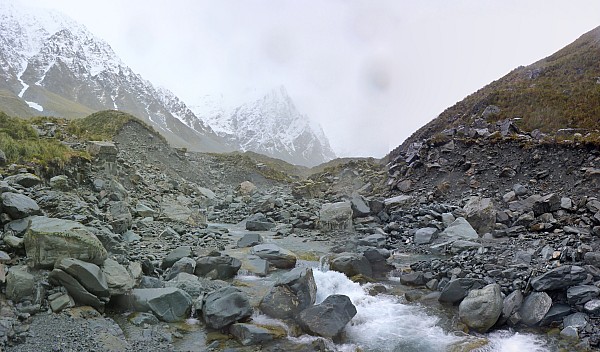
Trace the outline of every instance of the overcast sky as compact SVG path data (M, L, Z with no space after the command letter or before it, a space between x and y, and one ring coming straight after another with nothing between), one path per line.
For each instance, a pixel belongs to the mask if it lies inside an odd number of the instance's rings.
M223 96L227 104L239 104L259 96L275 86L284 85L301 111L320 123L338 156L383 156L420 127L462 98L521 65L528 65L551 54L600 24L600 0L363 0L213 0L112 0L92 1L70 0L22 0L26 3L56 8L85 25L94 33L107 41L126 64L156 85L167 87L191 106L205 95Z

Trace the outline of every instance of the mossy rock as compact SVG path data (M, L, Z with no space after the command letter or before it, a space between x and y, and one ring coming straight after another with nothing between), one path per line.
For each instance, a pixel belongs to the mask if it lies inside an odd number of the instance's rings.
M38 216L33 216L30 221L30 225L24 237L24 242L27 255L35 267L48 268L52 268L57 260L64 258L73 258L99 265L101 265L107 257L107 252L98 238L83 225L74 221Z

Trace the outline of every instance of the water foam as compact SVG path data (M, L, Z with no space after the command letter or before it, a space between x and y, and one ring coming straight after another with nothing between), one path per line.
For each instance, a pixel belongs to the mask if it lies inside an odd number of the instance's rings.
M366 293L364 288L348 279L345 275L334 271L314 271L314 275L317 286L317 303L321 302L328 296L334 294L344 294L350 298L357 309L357 313L345 330L348 343L356 344L364 351L401 351L405 352L430 351L445 351L449 345L459 340L456 336L447 333L437 325L439 318L427 315L421 307L402 304L397 297L386 295L371 296Z
M546 342L536 335L518 333L502 330L504 331L496 331L488 335L489 344L481 348L475 350L472 352L520 352L524 351L531 352L548 352L551 350L546 346Z

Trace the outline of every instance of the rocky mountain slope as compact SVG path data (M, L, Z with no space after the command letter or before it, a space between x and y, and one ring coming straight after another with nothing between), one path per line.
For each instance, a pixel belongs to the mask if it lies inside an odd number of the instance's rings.
M229 141L229 144L243 151L251 151L283 160L296 165L314 166L336 158L327 138L319 125L300 113L284 87L280 86L254 102L244 104L229 112L217 102L207 99L204 105L195 107L196 114L210 125L217 134ZM193 126L194 120L185 120L189 126Z
M474 119L483 119L487 124L506 119L518 119L518 126L527 131L538 129L545 133L555 132L560 129L580 129L587 131L599 129L600 115L600 64L600 27L597 27L579 38L568 46L545 58L528 66L517 68L505 76L482 88L444 111L436 118L421 128L402 145L406 147L411 143L460 126L472 126Z
M86 28L57 12L29 8L12 1L3 1L0 5L0 75L3 79L0 85L0 104L5 112L20 116L48 115L71 118L82 117L99 110L116 109L134 114L155 127L175 145L195 150L210 151L232 151L210 128L197 119L193 129L182 123L182 119L192 119L193 113L172 93L165 89L158 89L133 71L119 59L107 43L91 34Z

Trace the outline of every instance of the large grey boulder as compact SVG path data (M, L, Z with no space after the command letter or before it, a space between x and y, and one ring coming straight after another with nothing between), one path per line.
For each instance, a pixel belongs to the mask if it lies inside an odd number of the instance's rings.
M208 326L215 329L219 329L236 322L243 321L251 316L253 312L252 308L247 297L244 293L233 287L226 287L210 293L205 298L203 304L202 315L205 322Z
M265 215L261 213L256 213L249 217L246 221L246 230L253 231L268 231L274 228L277 225L274 223L269 221Z
M237 247L240 248L251 247L263 243L263 239L261 235L257 233L246 233L239 239L237 243Z
M170 280L174 278L181 273L194 274L196 267L196 262L193 258L187 257L183 257L172 265L168 270L167 274L165 276L165 280Z
M58 269L54 269L49 275L50 282L56 285L62 285L73 299L78 303L91 306L103 312L106 299L102 300L90 292L73 277L62 270Z
M442 233L443 236L447 236L452 238L465 239L476 239L479 237L477 233L465 218L459 216L455 221L450 224Z
M357 313L356 307L352 303L349 297L344 295L330 295L322 303L310 307L302 311L298 317L298 321L303 330L311 334L331 338L341 333L346 325Z
M372 277L373 273L371 264L368 260L363 254L357 253L342 253L337 255L331 259L330 264L331 269L345 274L346 276L351 277L358 275L363 275L368 277Z
M37 185L42 183L42 180L37 176L33 174L29 173L20 173L20 174L9 176L3 179L8 183L12 185L19 185L26 188L30 188Z
M491 232L494 228L496 220L496 209L491 199L491 198L472 197L463 208L466 214L466 219L478 233L482 234Z
M498 321L498 325L502 325L507 322L511 325L516 325L521 319L519 315L517 314L522 304L523 300L523 295L521 290L515 290L505 297L503 301L503 305L501 315Z
M567 299L570 305L581 305L597 297L600 293L600 288L593 285L579 285L568 288L567 293Z
M460 278L449 281L448 283L443 289L438 299L441 302L447 303L456 304L463 300L467 296L469 291L475 289L479 289L485 286L485 282L481 280L469 278Z
M462 301L459 306L459 319L470 328L480 332L485 332L491 328L497 321L502 311L503 305L503 300L499 284L490 284L481 289L471 290L468 294Z
M529 326L534 326L540 323L546 315L550 309L552 305L552 300L548 294L544 292L534 292L525 298L525 299L519 311L521 317L521 321L525 324Z
M26 266L15 266L11 267L6 278L6 294L7 298L15 302L19 302L26 298L33 296L36 281L34 276L31 274Z
M102 271L106 279L109 291L111 296L120 295L127 293L135 286L135 281L126 268L113 259L108 258L104 262L102 266Z
M281 276L267 294L264 296L259 305L261 311L270 316L280 319L291 318L297 315L301 311L315 303L317 287L314 278L312 269L308 268L296 268Z
M532 279L530 283L534 290L539 291L548 291L562 289L579 284L587 278L587 273L585 269L581 267L573 265L564 265L549 271Z
M413 237L413 242L416 244L427 244L429 243L436 238L439 231L437 228L427 227L429 228L424 228L418 229L415 233Z
M563 318L571 314L573 309L567 304L562 304L554 304L546 314L539 324L541 326L548 326L554 323L559 323L563 321Z
M268 243L270 244L265 244L257 245L252 248L251 253L261 258L266 260L270 263L275 267L285 269L293 268L296 264L297 259L295 254L288 250L282 248L274 244Z
M128 203L124 201L119 201L110 203L109 210L109 217L110 223L115 233L122 234L131 228L133 222L131 214L129 210Z
M98 297L109 297L109 290L107 282L103 272L97 265L72 258L65 258L56 263L55 268L65 272L74 278L90 293Z
M220 256L208 256L199 258L196 260L195 275L206 277L213 279L225 280L233 278L239 270L242 264L239 259L225 255Z
M135 310L154 313L160 320L167 322L173 322L182 321L190 317L192 303L192 299L189 294L177 288L171 287L166 288L132 289L129 302Z
M353 225L352 221L353 211L351 206L351 202L338 202L336 203L329 203L323 204L319 213L319 225L322 231L342 231L344 230L353 231Z
M550 213L561 209L561 200L559 196L555 194L550 194L537 199L533 204L532 209L536 217L541 215L545 213Z
M238 342L244 346L254 345L273 340L278 335L273 331L263 327L252 324L244 323L235 323L229 328L229 333L235 337Z
M54 190L63 191L65 192L71 190L72 187L69 184L69 178L65 175L58 175L51 178L50 177L49 183L50 187Z
M38 205L34 200L27 196L22 194L6 192L1 194L0 193L1 206L0 208L6 213L13 219L21 219L33 215L37 215L42 213Z
M97 237L93 234L83 225L74 221L36 216L32 216L30 225L24 237L24 243L26 252L29 259L31 259L35 267L42 267L51 268L58 259L67 258L73 258L93 263L98 265L102 264L107 257L107 252Z
M355 218L360 218L365 217L371 214L371 210L369 206L368 201L363 197L357 193L353 193L350 201L354 219Z
M187 257L191 257L193 254L191 246L181 246L176 248L167 254L163 259L161 266L162 269L166 269L172 266L176 262L182 258Z
M218 280L212 280L199 277L192 274L184 273L179 273L175 278L168 281L163 285L166 287L173 287L178 288L188 293L192 297L198 297L204 294L227 286L226 282Z

